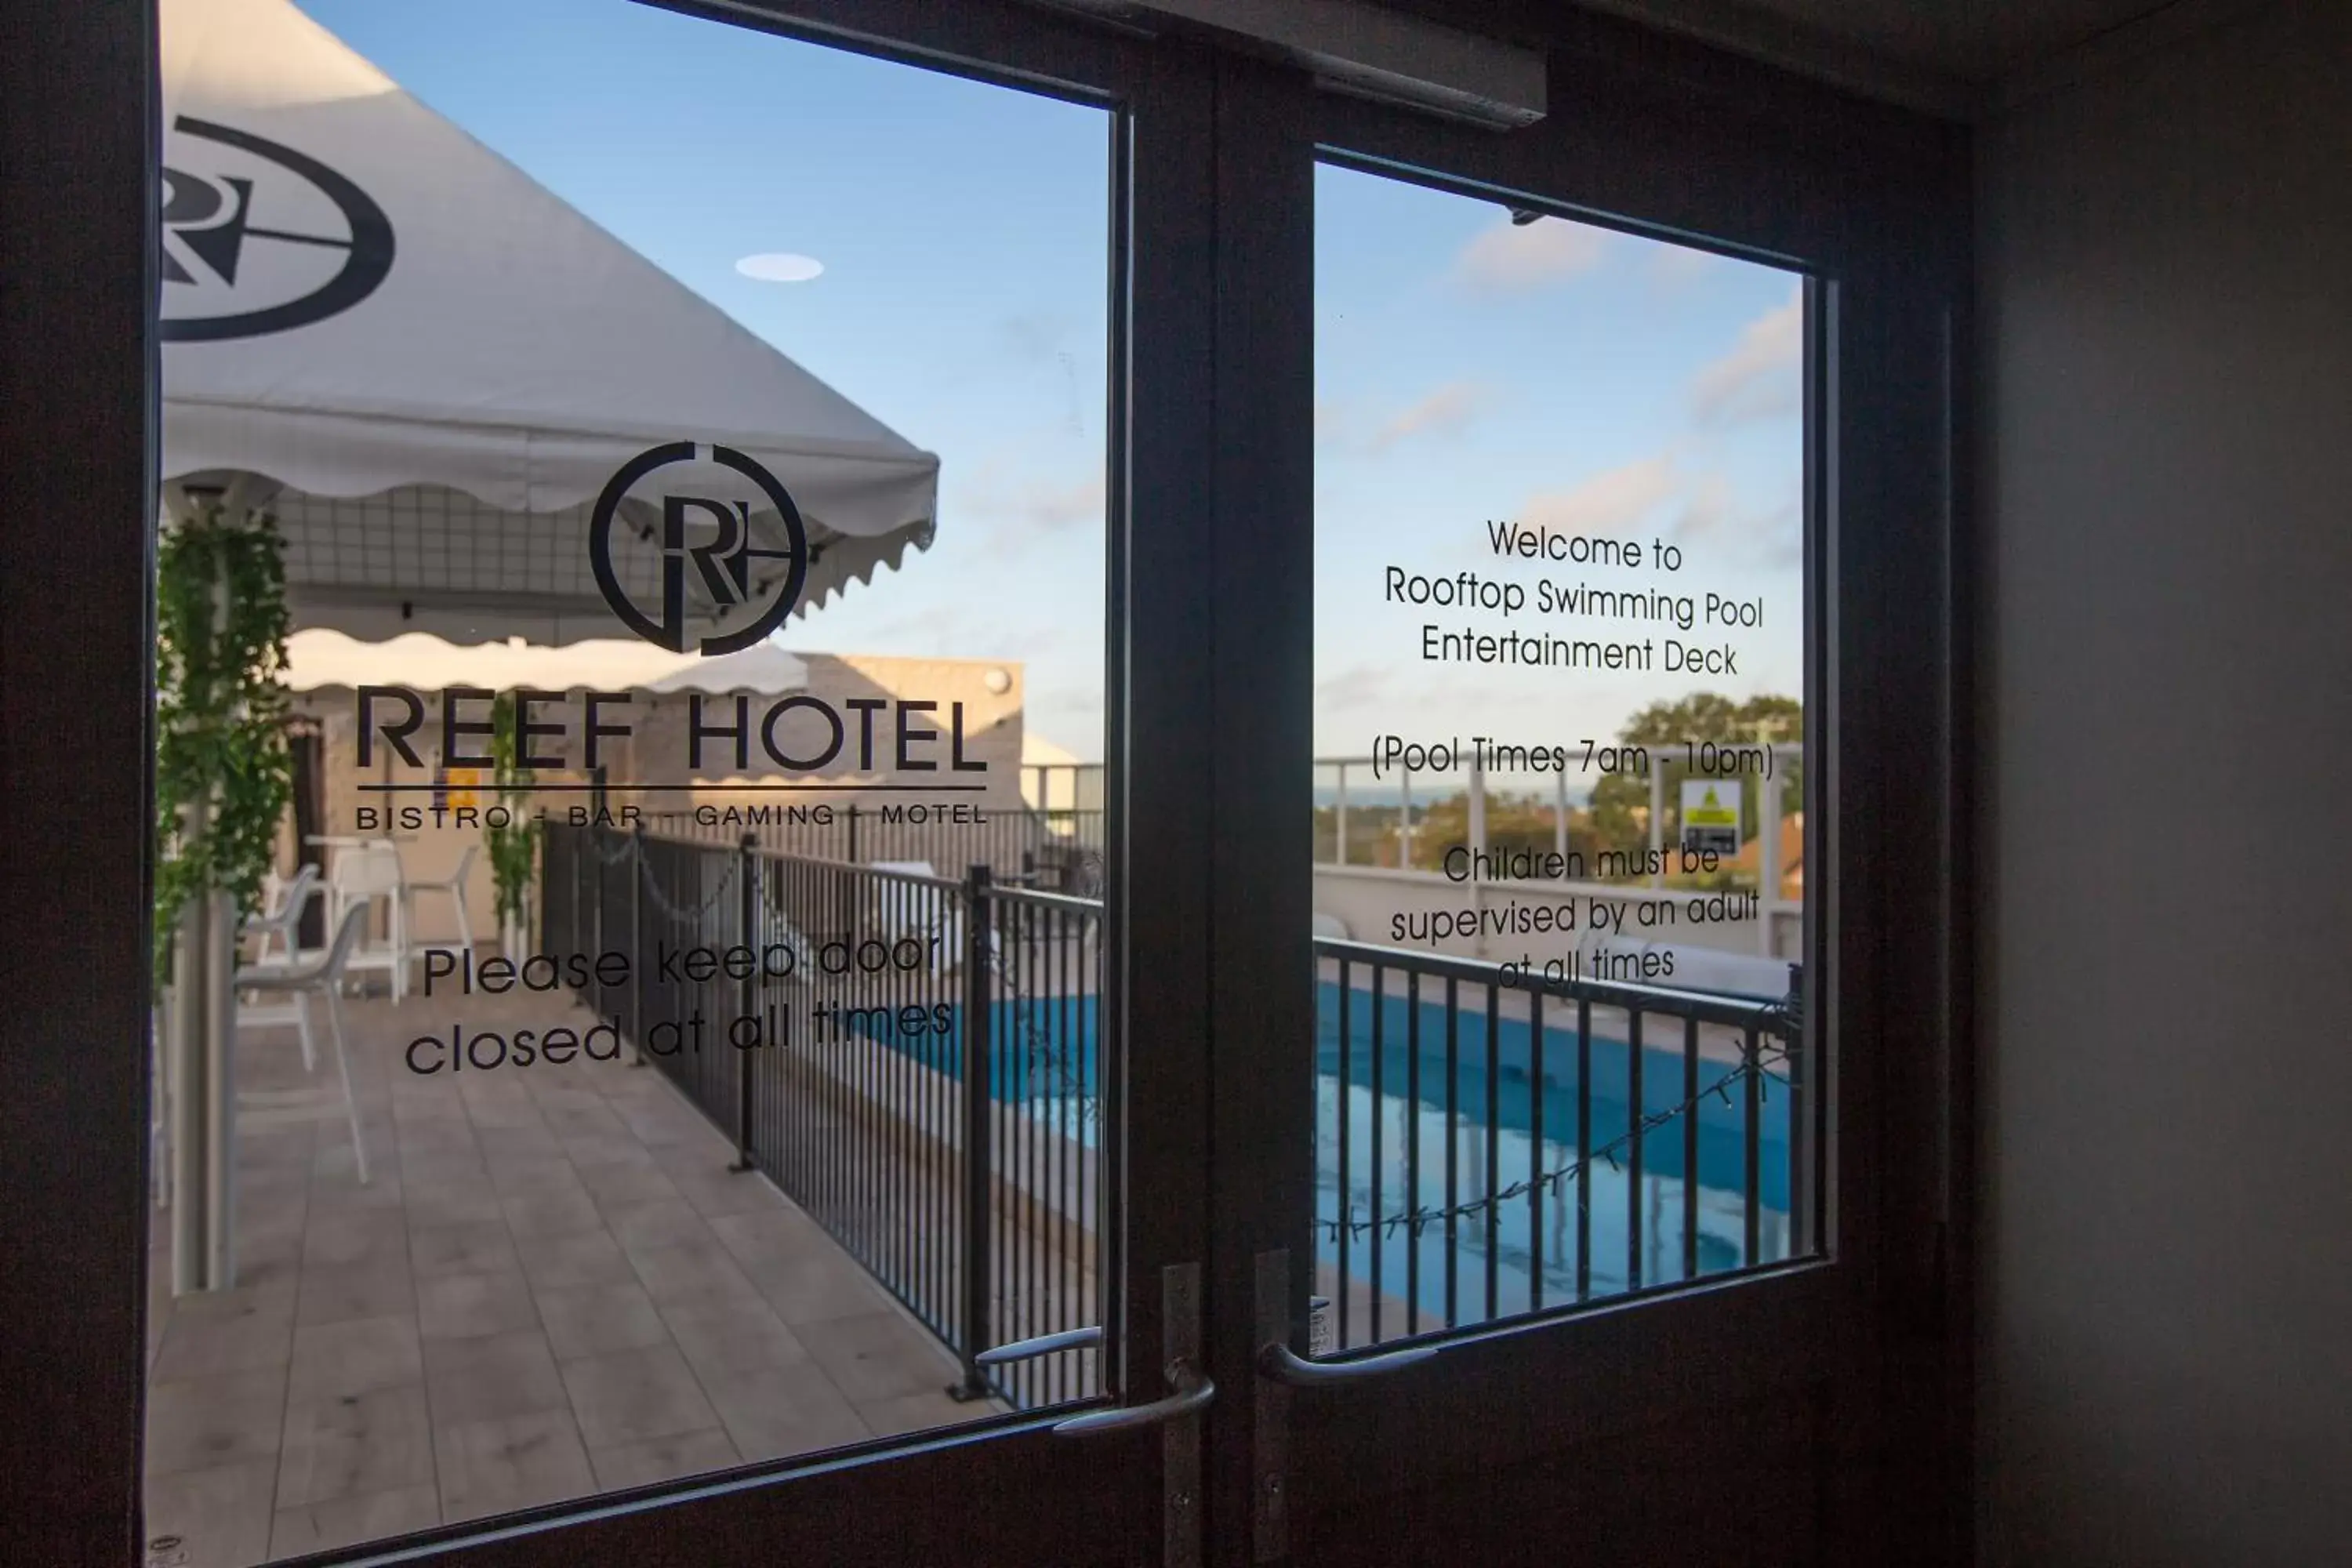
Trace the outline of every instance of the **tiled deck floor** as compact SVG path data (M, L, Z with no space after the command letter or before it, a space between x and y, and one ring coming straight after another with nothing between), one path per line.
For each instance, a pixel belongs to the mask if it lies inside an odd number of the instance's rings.
M956 1367L941 1347L763 1177L728 1172L732 1149L655 1068L597 1063L418 1077L398 1057L411 1037L459 1017L483 1030L585 1021L566 1001L516 997L425 1002L346 1004L373 1184L360 1185L321 1014L317 1072L306 1075L291 1027L247 1032L239 1041L238 1286L229 1292L173 1299L167 1215L156 1215L151 1279L145 1535L181 1537L187 1568L226 1568L586 1494L974 1417L987 1409L947 1397Z

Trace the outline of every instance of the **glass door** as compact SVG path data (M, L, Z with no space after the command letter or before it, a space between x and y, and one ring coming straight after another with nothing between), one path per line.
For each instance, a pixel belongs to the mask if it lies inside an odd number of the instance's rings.
M1327 161L1317 167L1316 1266L1311 1292L1331 1351L1368 1349L1789 1262L1814 1252L1807 1152L1819 1144L1801 1015L1806 943L1805 280L1787 271Z
M909 10L887 42L832 33L823 6L780 28L631 4L161 0L159 932L142 1540L150 1564L253 1564L425 1537L490 1562L540 1547L455 1544L470 1533L688 1489L695 1502L560 1526L572 1561L636 1561L640 1533L719 1544L757 1518L763 1552L898 1560L1109 1561L1199 1531L1183 1485L1212 1388L1200 1357L1198 880L1201 820L1165 782L1205 741L1199 711L1160 672L1204 587L1175 526L1192 431L1171 347L1191 337L1178 259L1201 215L1204 76L1173 57L1008 9L942 23ZM761 1480L818 1467L789 1500Z
M38 828L67 802L103 834L20 833L8 861L60 895L15 947L38 1137L10 1144L10 1206L38 1217L37 1301L16 1331L57 1500L120 1486L108 1510L23 1510L43 1562L134 1546L156 1568L402 1556L473 1563L1213 1563L1878 1561L1934 1344L1895 1331L1959 1289L1948 1239L1959 834L1949 451L1957 167L1936 135L1606 27L1545 37L1549 112L1500 131L1338 91L1316 52L999 1L816 0L694 11L612 0L159 0L154 143L39 144L62 188L138 191L149 276L107 271L26 328L58 375L0 438L58 520L0 581L11 667L55 673L8 689L10 805ZM62 79L93 94L137 49L91 17ZM59 214L45 265L98 233L136 249L100 200Z
M1538 1561L1558 1552L1649 1563L1860 1561L1877 1502L1843 1471L1873 1426L1893 1258L1939 1246L1936 1217L1889 1201L1934 1161L1920 1145L1888 1153L1882 1087L1937 1047L1936 1008L1881 1011L1879 977L1947 951L1950 930L1932 903L1895 925L1881 913L1949 876L1932 841L1892 842L1877 827L1892 801L1933 821L1933 771L1897 772L1894 740L1944 711L1948 649L1913 635L1940 615L1915 572L1941 556L1944 473L1856 430L1942 427L1944 253L1870 234L1866 177L1837 226L1728 187L1788 173L1782 128L1759 127L1752 161L1718 143L1699 178L1686 100L1612 96L1609 72L1584 62L1575 90L1599 99L1519 131L1475 130L1310 89L1303 78L1234 61L1220 75L1219 139L1260 150L1220 176L1284 216L1251 230L1227 309L1275 342L1222 436L1255 463L1229 597L1246 605L1221 711L1219 859L1215 1279L1255 1317L1214 1325L1223 1353L1252 1363L1252 1396L1214 1415L1221 1504L1249 1525L1234 1562Z

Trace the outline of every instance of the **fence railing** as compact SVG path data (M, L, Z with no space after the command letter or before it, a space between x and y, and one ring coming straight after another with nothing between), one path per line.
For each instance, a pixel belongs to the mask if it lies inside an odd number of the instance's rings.
M1562 752L1563 766L1542 773L1495 771L1477 752L1456 754L1435 771L1369 756L1316 757L1313 858L1317 867L1444 875L1448 851L1529 850L1548 853L1576 868L1562 879L1665 887L1669 879L1662 850L1681 841L1679 784L1693 780L1718 782L1741 804L1739 847L1729 858L1728 883L1758 891L1768 913L1794 916L1801 912L1802 816L1789 815L1803 799L1804 743L1801 742L1724 742L1696 740L1666 745L1586 745ZM1602 837L1589 819L1572 829L1577 803L1611 781L1632 785L1638 798L1631 836ZM1758 922L1760 952L1775 952L1771 919ZM1640 870L1612 871L1612 858Z
M1099 1393L1101 1370L1092 1347L988 1367L976 1358L991 1346L1100 1323L1106 1172L1115 1169L1095 1100L1101 964L1100 903L997 883L984 864L954 879L772 851L745 839L730 846L554 826L546 835L541 886L546 941L579 952L627 954L588 985L585 1000L735 1141L738 1169L762 1171L958 1356L965 1397L996 1396L1024 1407Z
M1318 938L1317 1289L1330 1301L1338 1349L1606 1298L1797 1257L1811 1247L1804 1191L1811 1148L1800 1027L1801 973L1791 965L1789 995L1776 1002L1583 979L1549 979L1494 963Z
M1029 1406L1098 1393L1102 1372L1091 1346L993 1367L978 1359L990 1347L1100 1324L1118 1128L1101 1113L1103 927L1100 902L999 884L984 865L952 879L730 845L556 826L547 833L542 872L544 941L557 949L628 954L583 995L736 1142L739 1166L764 1172L957 1355L964 1391ZM1459 1327L1769 1264L1809 1252L1815 1109L1801 1048L1799 973L1779 1001L1589 980L1549 980L1474 960L1318 938L1315 1252L1341 1348Z
M784 805L761 801L730 805L712 800L688 810L647 813L648 828L656 837L733 847L748 834L767 852L857 864L926 864L960 872L974 865L988 866L997 884L1097 899L1101 896L1104 813L1098 808L979 807L971 817L904 808L828 803Z

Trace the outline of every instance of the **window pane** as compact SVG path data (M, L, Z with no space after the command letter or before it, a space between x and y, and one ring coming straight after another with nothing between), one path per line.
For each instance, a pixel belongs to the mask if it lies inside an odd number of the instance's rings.
M982 1367L983 1348L1098 1323L1105 1141L1093 1088L1102 1031L1108 113L616 0L164 0L163 581L169 993L161 1003L145 1528L157 1562L247 1563L1088 1395L1099 1386L1091 1348ZM208 658L233 643L249 689L208 685Z
M1805 942L1802 288L1793 275L1329 165L1317 181L1317 652L1314 884L1318 994L1318 1348L1341 1348L1545 1310L1785 1258L1809 1245L1797 1224L1802 1088L1791 1001Z

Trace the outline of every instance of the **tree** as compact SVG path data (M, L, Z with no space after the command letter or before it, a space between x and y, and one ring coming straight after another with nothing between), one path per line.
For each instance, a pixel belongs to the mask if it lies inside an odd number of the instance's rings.
M273 518L252 510L235 517L215 502L172 527L160 542L157 568L155 834L157 866L153 909L157 975L169 973L181 916L191 900L227 893L244 915L257 911L291 793L292 763L284 723L289 697L282 680L289 626L281 540Z
M1634 714L1621 730L1619 741L1646 749L1652 769L1664 774L1664 798L1670 813L1677 807L1679 780L1691 775L1686 747L1702 742L1738 745L1801 741L1804 732L1802 702L1784 696L1762 695L1742 701L1704 691L1675 701L1656 702ZM1594 837L1604 848L1631 849L1647 846L1649 836L1647 818L1652 794L1651 777L1628 771L1609 774L1595 783L1591 799ZM1759 779L1752 773L1742 776L1744 822L1761 830ZM1793 768L1781 776L1783 815L1801 810L1803 796L1801 774Z
M527 816L531 771L519 766L514 698L511 692L499 695L493 704L492 784L496 804L506 808L505 821L487 820L484 831L493 878L502 945L509 958L519 959L527 943L529 895L536 863L538 824Z

